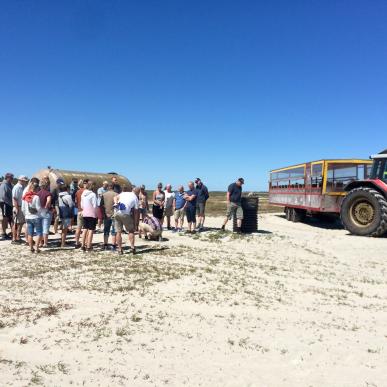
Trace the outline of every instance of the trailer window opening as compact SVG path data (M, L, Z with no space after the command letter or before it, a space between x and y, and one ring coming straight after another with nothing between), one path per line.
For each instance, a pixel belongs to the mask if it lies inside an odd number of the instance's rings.
M282 171L273 172L271 173L270 186L271 188L284 190L285 189L292 189L296 190L301 189L305 187L305 167L296 167L292 168L286 169Z
M360 179L364 179L365 174L364 165L362 164L352 164L328 163L327 179L326 192L343 192L346 185L352 182Z
M321 163L317 164L312 165L311 182L312 189L313 188L321 188L323 184L323 164Z

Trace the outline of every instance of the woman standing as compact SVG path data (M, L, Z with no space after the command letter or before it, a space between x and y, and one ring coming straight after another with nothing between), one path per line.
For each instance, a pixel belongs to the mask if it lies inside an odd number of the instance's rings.
M163 187L162 183L159 183L156 190L153 193L153 205L152 210L153 216L159 220L162 225L163 220L164 210L165 194L161 187Z
M25 215L27 225L28 233L28 242L31 252L35 252L33 245L35 244L33 238L35 232L37 236L36 245L36 253L40 252L39 248L42 237L42 227L41 208L40 199L37 193L39 189L39 183L31 183L29 190L23 197L23 211Z
M84 230L82 240L82 250L90 252L92 251L92 245L93 235L95 231L97 222L97 195L93 192L94 184L92 181L88 181L83 192L81 196L81 205L83 221L83 226Z

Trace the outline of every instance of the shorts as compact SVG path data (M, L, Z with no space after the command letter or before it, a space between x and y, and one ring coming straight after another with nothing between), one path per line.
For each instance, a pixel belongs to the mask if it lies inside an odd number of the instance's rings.
M61 218L62 228L69 228L71 224L71 218Z
M147 211L148 212L146 208L139 208L139 214L143 216L143 217L147 215Z
M19 209L17 213L13 213L13 221L15 225L23 225L25 222L25 217L21 209Z
M113 237L114 236L116 235L115 224L114 219L106 217L104 220L104 236L109 236L110 233Z
M42 221L42 229L43 235L48 235L49 233L52 218L52 214L49 212L46 213L48 214L41 215Z
M12 222L13 216L13 207L10 205L4 202L0 202L0 207L2 215L3 218L7 218L10 222Z
M83 229L94 231L95 231L97 222L97 218L89 217L83 217Z
M141 222L139 225L139 230L140 228L141 232L146 233L150 238L155 239L161 236L162 231L160 230L154 230L149 224L143 223Z
M163 218L164 212L164 208L163 208L159 206L153 205L152 209L152 213L154 217L160 220L164 219Z
M196 207L190 206L189 205L186 209L186 214L188 223L196 223Z
M204 216L205 212L206 203L204 202L202 203L197 203L196 208L196 215L200 216Z
M185 208L180 208L182 209L176 209L174 213L174 215L175 221L182 220L184 219L185 213Z
M35 232L38 237L42 236L42 218L38 217L40 218L28 219L26 221L27 225L28 233L29 236L33 236Z
M165 208L164 215L167 216L173 216L174 210L173 212L173 207L167 207L169 208Z
M102 207L98 206L97 209L97 216L98 220L101 220L102 221L104 217L103 214L103 212Z
M228 204L227 209L226 217L230 220L235 217L239 220L243 220L244 216L243 214L243 210L240 204L234 203L233 204L232 202Z
M115 226L116 232L117 232L121 233L123 230L124 225L128 233L134 233L135 229L134 220L133 216L128 214L117 213L114 218L115 222Z
M83 217L82 213L78 210L77 217L77 228L82 229L84 225Z

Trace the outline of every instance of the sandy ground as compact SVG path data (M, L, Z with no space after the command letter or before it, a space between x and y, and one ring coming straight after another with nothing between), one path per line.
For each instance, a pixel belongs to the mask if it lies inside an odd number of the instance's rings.
M138 241L140 254L119 256L108 252L86 254L74 249L61 250L53 247L40 255L31 255L25 247L15 247L0 241L0 385L93 386L344 386L387 386L387 239L356 238L338 227L322 228L313 223L305 224L291 224L278 215L268 214L260 217L260 233L249 236L239 236L212 230L196 236L185 236L164 232L165 242ZM220 218L209 218L206 226L219 227Z

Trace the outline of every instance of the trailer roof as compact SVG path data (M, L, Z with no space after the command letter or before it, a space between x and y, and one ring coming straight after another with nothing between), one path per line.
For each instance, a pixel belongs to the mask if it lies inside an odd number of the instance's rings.
M286 166L287 167L278 168L268 171L271 172L277 172L283 170L305 166L306 164L311 163L311 164L323 162L336 162L341 163L339 162L347 163L345 162L352 163L358 163L356 164L363 163L372 164L372 160L368 159L319 159L321 160L310 161L303 163Z

